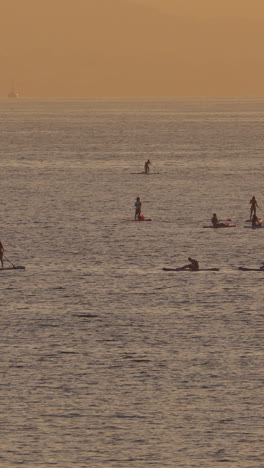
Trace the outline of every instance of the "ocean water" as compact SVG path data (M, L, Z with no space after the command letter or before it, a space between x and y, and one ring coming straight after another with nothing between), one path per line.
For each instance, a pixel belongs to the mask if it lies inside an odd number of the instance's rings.
M74 100L56 101L2 100L0 109L1 225L0 237L5 249L5 265L26 265L26 271L1 271L0 467L109 468L171 467L176 468L264 468L263 357L263 300L264 272L239 272L238 266L259 267L264 258L263 247L264 229L244 229L249 213L249 201L254 194L259 204L257 213L264 216L264 100L250 99L240 100L170 99L164 100ZM162 267L177 267L186 263L189 256L197 258L202 268L219 267L219 272L164 272ZM222 219L230 219L238 227L230 229L204 229L214 212ZM141 198L143 215L153 222L134 223L134 202L138 194ZM140 174L147 159L151 160L151 175Z

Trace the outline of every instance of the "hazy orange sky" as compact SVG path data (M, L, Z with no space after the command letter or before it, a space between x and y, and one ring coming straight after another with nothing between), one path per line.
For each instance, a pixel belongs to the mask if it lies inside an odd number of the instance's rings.
M76 97L227 96L264 96L264 0L44 0L2 0L0 20L0 97L6 97L13 83L22 97Z

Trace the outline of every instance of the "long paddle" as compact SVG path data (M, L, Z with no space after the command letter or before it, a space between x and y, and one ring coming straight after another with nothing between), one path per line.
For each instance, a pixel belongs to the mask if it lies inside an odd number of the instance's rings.
M13 267L15 270L17 267L4 255L4 257L3 255L4 259L6 259Z

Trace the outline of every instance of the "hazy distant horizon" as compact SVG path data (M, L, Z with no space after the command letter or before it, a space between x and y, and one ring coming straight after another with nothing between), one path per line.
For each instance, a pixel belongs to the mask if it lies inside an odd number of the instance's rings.
M210 0L162 0L68 0L67 4L60 0L47 0L43 5L31 0L11 0L2 7L0 22L0 61L1 65L0 84L0 98L6 98L12 87L24 98L127 98L200 97L264 97L264 60L262 50L264 35L264 4L259 0L254 0L248 5L248 0L223 0L214 6Z

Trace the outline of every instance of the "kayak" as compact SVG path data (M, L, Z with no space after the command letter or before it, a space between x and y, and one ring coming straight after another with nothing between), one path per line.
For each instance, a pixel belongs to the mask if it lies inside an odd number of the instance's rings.
M211 228L215 229L220 228L232 228L237 226L235 225L233 225L229 224L231 225L227 225L221 226L222 225L218 226L212 226L214 225L207 226L203 226L203 228Z
M129 174L137 175L141 174L150 175L156 175L160 173L158 172L154 172L148 173L142 172L139 172L135 173L131 173Z
M217 268L200 268L199 270L195 270L187 269L181 267L177 268L167 268L165 267L161 269L164 271L184 271L189 272L206 271L218 271L221 269Z
M260 271L264 272L264 269L256 268L250 268L242 267L238 267L238 270L247 271Z
M21 270L25 270L25 267L23 266L15 266L13 267L6 267L0 268L0 271L7 270L17 270L17 269Z

